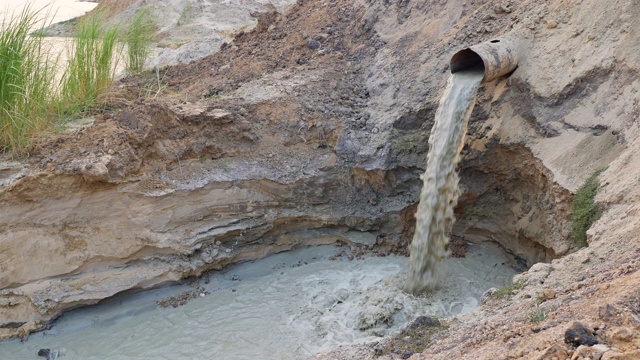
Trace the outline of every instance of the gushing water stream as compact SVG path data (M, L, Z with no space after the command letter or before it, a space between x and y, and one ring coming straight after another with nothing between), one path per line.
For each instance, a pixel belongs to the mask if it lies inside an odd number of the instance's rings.
M455 220L453 212L459 195L458 184L459 179L456 170L464 140L469 117L475 104L476 94L485 73L481 70L470 70L454 73L450 78L436 114L435 123L429 139L429 151L427 159L427 167L423 177L424 182L416 215L416 228L410 248L410 264L405 289L412 293L434 290L440 281L439 264L447 255L446 246L449 240L448 235Z

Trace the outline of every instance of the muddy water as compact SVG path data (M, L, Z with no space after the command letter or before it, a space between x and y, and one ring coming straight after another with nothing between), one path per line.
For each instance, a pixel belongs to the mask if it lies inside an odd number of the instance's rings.
M423 186L416 215L416 228L410 248L410 264L405 287L407 291L414 293L434 290L443 276L439 271L439 263L447 256L446 245L448 241L448 235L455 220L453 212L459 194L456 167L464 141L468 120L475 103L476 94L484 75L482 70L459 72L451 75L446 89L440 102L436 115L435 123L430 136L426 170L423 176Z
M55 23L71 19L80 16L93 9L97 5L96 3L86 2L75 0L3 0L0 3L0 20L13 14L19 15L26 3L30 5L32 10L42 10L41 15L47 15L43 20L47 23Z
M399 290L398 285L407 268L407 257L370 257L359 260L328 260L337 251L336 247L325 246L298 250L272 256L262 260L231 267L226 273L214 273L207 284L199 282L210 294L197 298L178 308L161 308L154 301L194 288L184 285L164 288L110 300L93 307L77 310L64 315L50 330L32 335L25 343L15 342L0 343L0 359L37 359L36 353L42 348L55 349L64 354L60 359L301 359L317 352L332 349L340 345L371 341L396 330L416 316L425 314L446 317L466 312L476 307L483 291L492 286L500 287L508 283L515 272L503 264L505 260L489 250L472 246L466 258L443 261L443 270L448 279L440 290L426 296L414 297Z

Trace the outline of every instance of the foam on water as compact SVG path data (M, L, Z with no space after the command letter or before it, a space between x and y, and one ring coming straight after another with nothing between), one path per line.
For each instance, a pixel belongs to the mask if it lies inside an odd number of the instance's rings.
M459 194L456 168L463 145L469 117L475 104L476 93L484 76L483 70L471 70L452 74L438 108L434 125L429 140L429 152L427 158L427 168L422 178L424 182L416 215L416 228L410 248L410 264L405 289L412 293L435 290L440 280L439 264L447 255L446 246L449 240L448 236L455 220L453 212Z
M439 291L427 295L415 296L402 292L398 286L407 269L407 257L370 257L360 260L327 260L337 249L329 246L297 250L272 256L262 260L231 267L227 273L214 273L208 284L200 283L212 294L192 300L179 308L162 308L154 304L156 300L193 289L185 285L159 289L106 301L97 306L77 310L66 314L50 330L32 335L24 344L17 341L0 343L0 359L35 359L40 348L65 349L67 354L59 360L94 359L299 359L343 345L372 341L399 329L408 321L419 315L430 315L442 318L466 312L477 306L481 295L489 286L502 287L509 283L514 273L500 256L488 249L472 246L466 258L443 261L443 273L447 274L447 279Z

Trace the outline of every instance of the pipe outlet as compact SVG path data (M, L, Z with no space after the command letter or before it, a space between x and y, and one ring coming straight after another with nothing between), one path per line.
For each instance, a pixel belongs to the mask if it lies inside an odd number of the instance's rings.
M523 49L522 43L518 35L512 34L506 36L475 45L459 51L452 56L450 63L451 73L462 71L466 69L476 68L482 66L484 69L484 75L483 82L490 82L500 77L511 73L517 68Z

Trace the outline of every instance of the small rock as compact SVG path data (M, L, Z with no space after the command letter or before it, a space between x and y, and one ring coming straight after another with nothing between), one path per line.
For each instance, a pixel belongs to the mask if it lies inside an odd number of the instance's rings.
M588 359L592 359L594 355L594 351L591 347L584 345L580 345L575 351L571 358L571 360L576 360L585 358Z
M556 291L552 289L545 289L540 293L538 297L538 301L541 303L555 298L556 296Z
M499 5L494 8L494 12L497 14L507 14L512 12L512 10L509 6L503 5Z
M315 40L319 42L323 42L331 35L324 33L320 33L313 36L313 40Z
M321 44L316 40L308 40L306 45L309 49L314 50L318 49L319 48Z
M565 342L572 345L576 347L583 345L592 346L598 344L599 342L594 336L594 330L586 326L581 323L576 321L565 331Z
M611 350L607 345L601 344L597 344L591 347L593 348L593 349L599 352L603 353Z
M625 327L619 327L621 328L614 329L612 334L613 338L620 341L627 342L631 341L633 337L633 332L627 328Z
M59 353L57 350L45 349L40 349L37 355L41 357L45 357L48 360L57 360ZM66 354L66 349L65 352Z
M617 314L617 310L614 306L610 304L605 304L607 305L600 306L598 309L598 315L600 319L605 320L610 320L614 318Z
M223 109L213 109L206 112L206 115L210 117L215 120L221 120L226 118L230 116L230 112L227 111Z
M552 29L557 27L557 22L554 20L551 20L547 21L546 25L548 29Z

